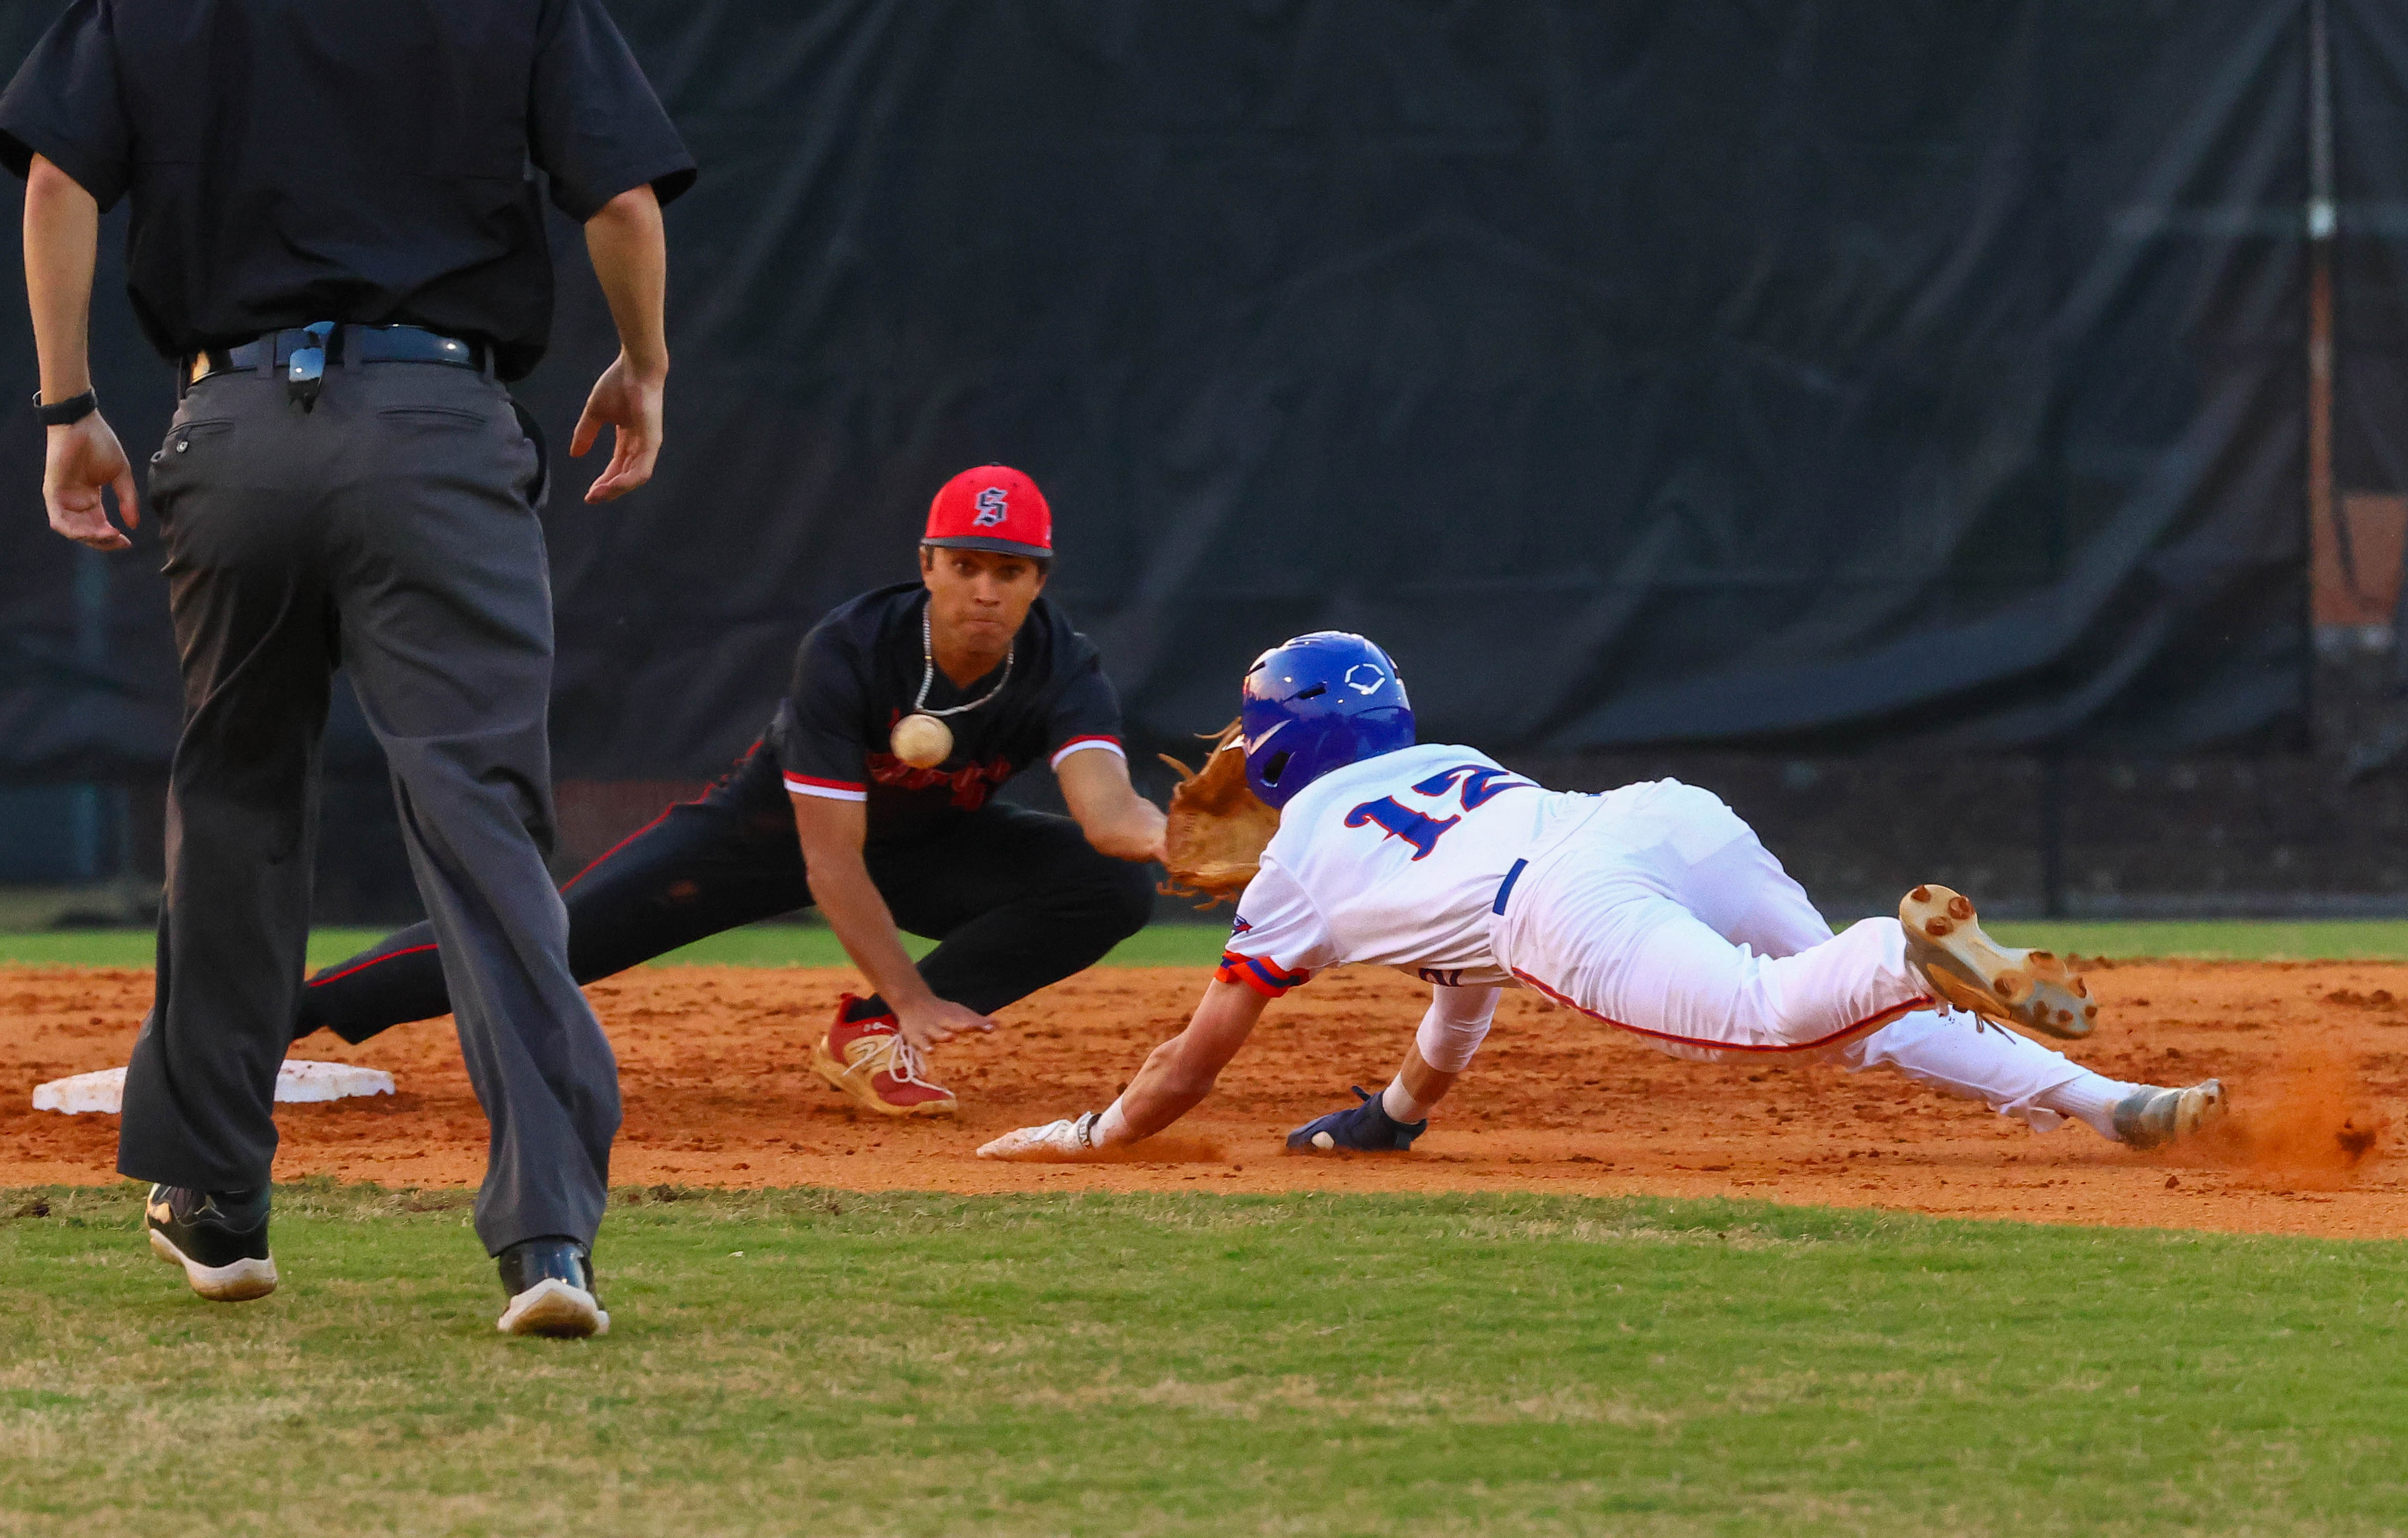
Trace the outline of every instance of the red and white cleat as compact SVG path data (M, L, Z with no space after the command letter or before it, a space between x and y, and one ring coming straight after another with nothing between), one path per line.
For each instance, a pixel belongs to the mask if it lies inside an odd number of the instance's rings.
M812 1067L831 1085L862 1108L888 1116L951 1116L958 1111L953 1093L921 1077L924 1065L917 1050L901 1036L896 1019L890 1012L850 1022L844 1016L856 999L849 994L839 1003L835 1023L812 1049Z

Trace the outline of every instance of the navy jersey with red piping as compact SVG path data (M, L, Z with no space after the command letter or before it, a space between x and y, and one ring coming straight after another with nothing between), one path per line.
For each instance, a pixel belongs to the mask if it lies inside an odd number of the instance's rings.
M917 769L893 755L889 743L893 725L913 708L924 673L922 617L928 595L914 582L874 590L834 609L806 636L798 651L789 690L766 738L789 794L866 802L869 840L882 841L927 835L982 806L1007 779L1041 759L1054 764L1081 750L1122 751L1119 702L1094 647L1046 597L1038 597L1017 635L1010 676L994 697L975 709L942 718L953 736L953 753L939 766ZM982 697L996 684L1000 669L959 689L939 669L927 694L927 708L940 711Z

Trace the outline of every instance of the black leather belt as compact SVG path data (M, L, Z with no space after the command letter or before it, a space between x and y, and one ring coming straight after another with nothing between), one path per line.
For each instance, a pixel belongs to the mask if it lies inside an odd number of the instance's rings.
M490 350L482 343L446 337L411 325L372 326L322 323L310 327L281 330L241 344L193 355L186 360L185 381L193 383L223 372L288 370L296 355L318 352L323 363L409 362L446 365L489 371Z

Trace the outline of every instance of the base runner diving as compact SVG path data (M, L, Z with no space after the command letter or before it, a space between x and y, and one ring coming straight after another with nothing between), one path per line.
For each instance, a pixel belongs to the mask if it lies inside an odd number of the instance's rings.
M1783 1054L1828 1057L1856 1071L1880 1064L2046 1129L2076 1118L2108 1138L2146 1148L2189 1136L2224 1110L2216 1081L2179 1088L2117 1083L2003 1026L2078 1039L2098 1012L2082 981L2047 952L2003 949L1982 932L1971 902L1942 886L1916 887L1895 918L1866 919L1836 936L1753 831L1713 794L1667 779L1594 795L1552 792L1464 746L1415 743L1411 703L1388 656L1359 635L1317 631L1263 654L1244 676L1239 737L1249 784L1281 819L1241 898L1223 962L1183 1032L1157 1047L1110 1108L1006 1134L978 1151L990 1159L1076 1160L1153 1135L1202 1101L1271 1000L1341 963L1389 965L1431 984L1431 1002L1400 1071L1385 1090L1294 1130L1291 1148L1406 1149L1484 1040L1502 987L1522 986L1674 1056L1716 1062Z

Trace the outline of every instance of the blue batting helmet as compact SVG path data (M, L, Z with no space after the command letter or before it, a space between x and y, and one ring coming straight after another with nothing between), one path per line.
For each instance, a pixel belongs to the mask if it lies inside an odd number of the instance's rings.
M1334 769L1414 744L1412 708L1392 661L1381 648L1362 636L1338 630L1303 634L1260 655L1242 681L1240 720L1249 786L1268 805L1280 809L1303 787Z

